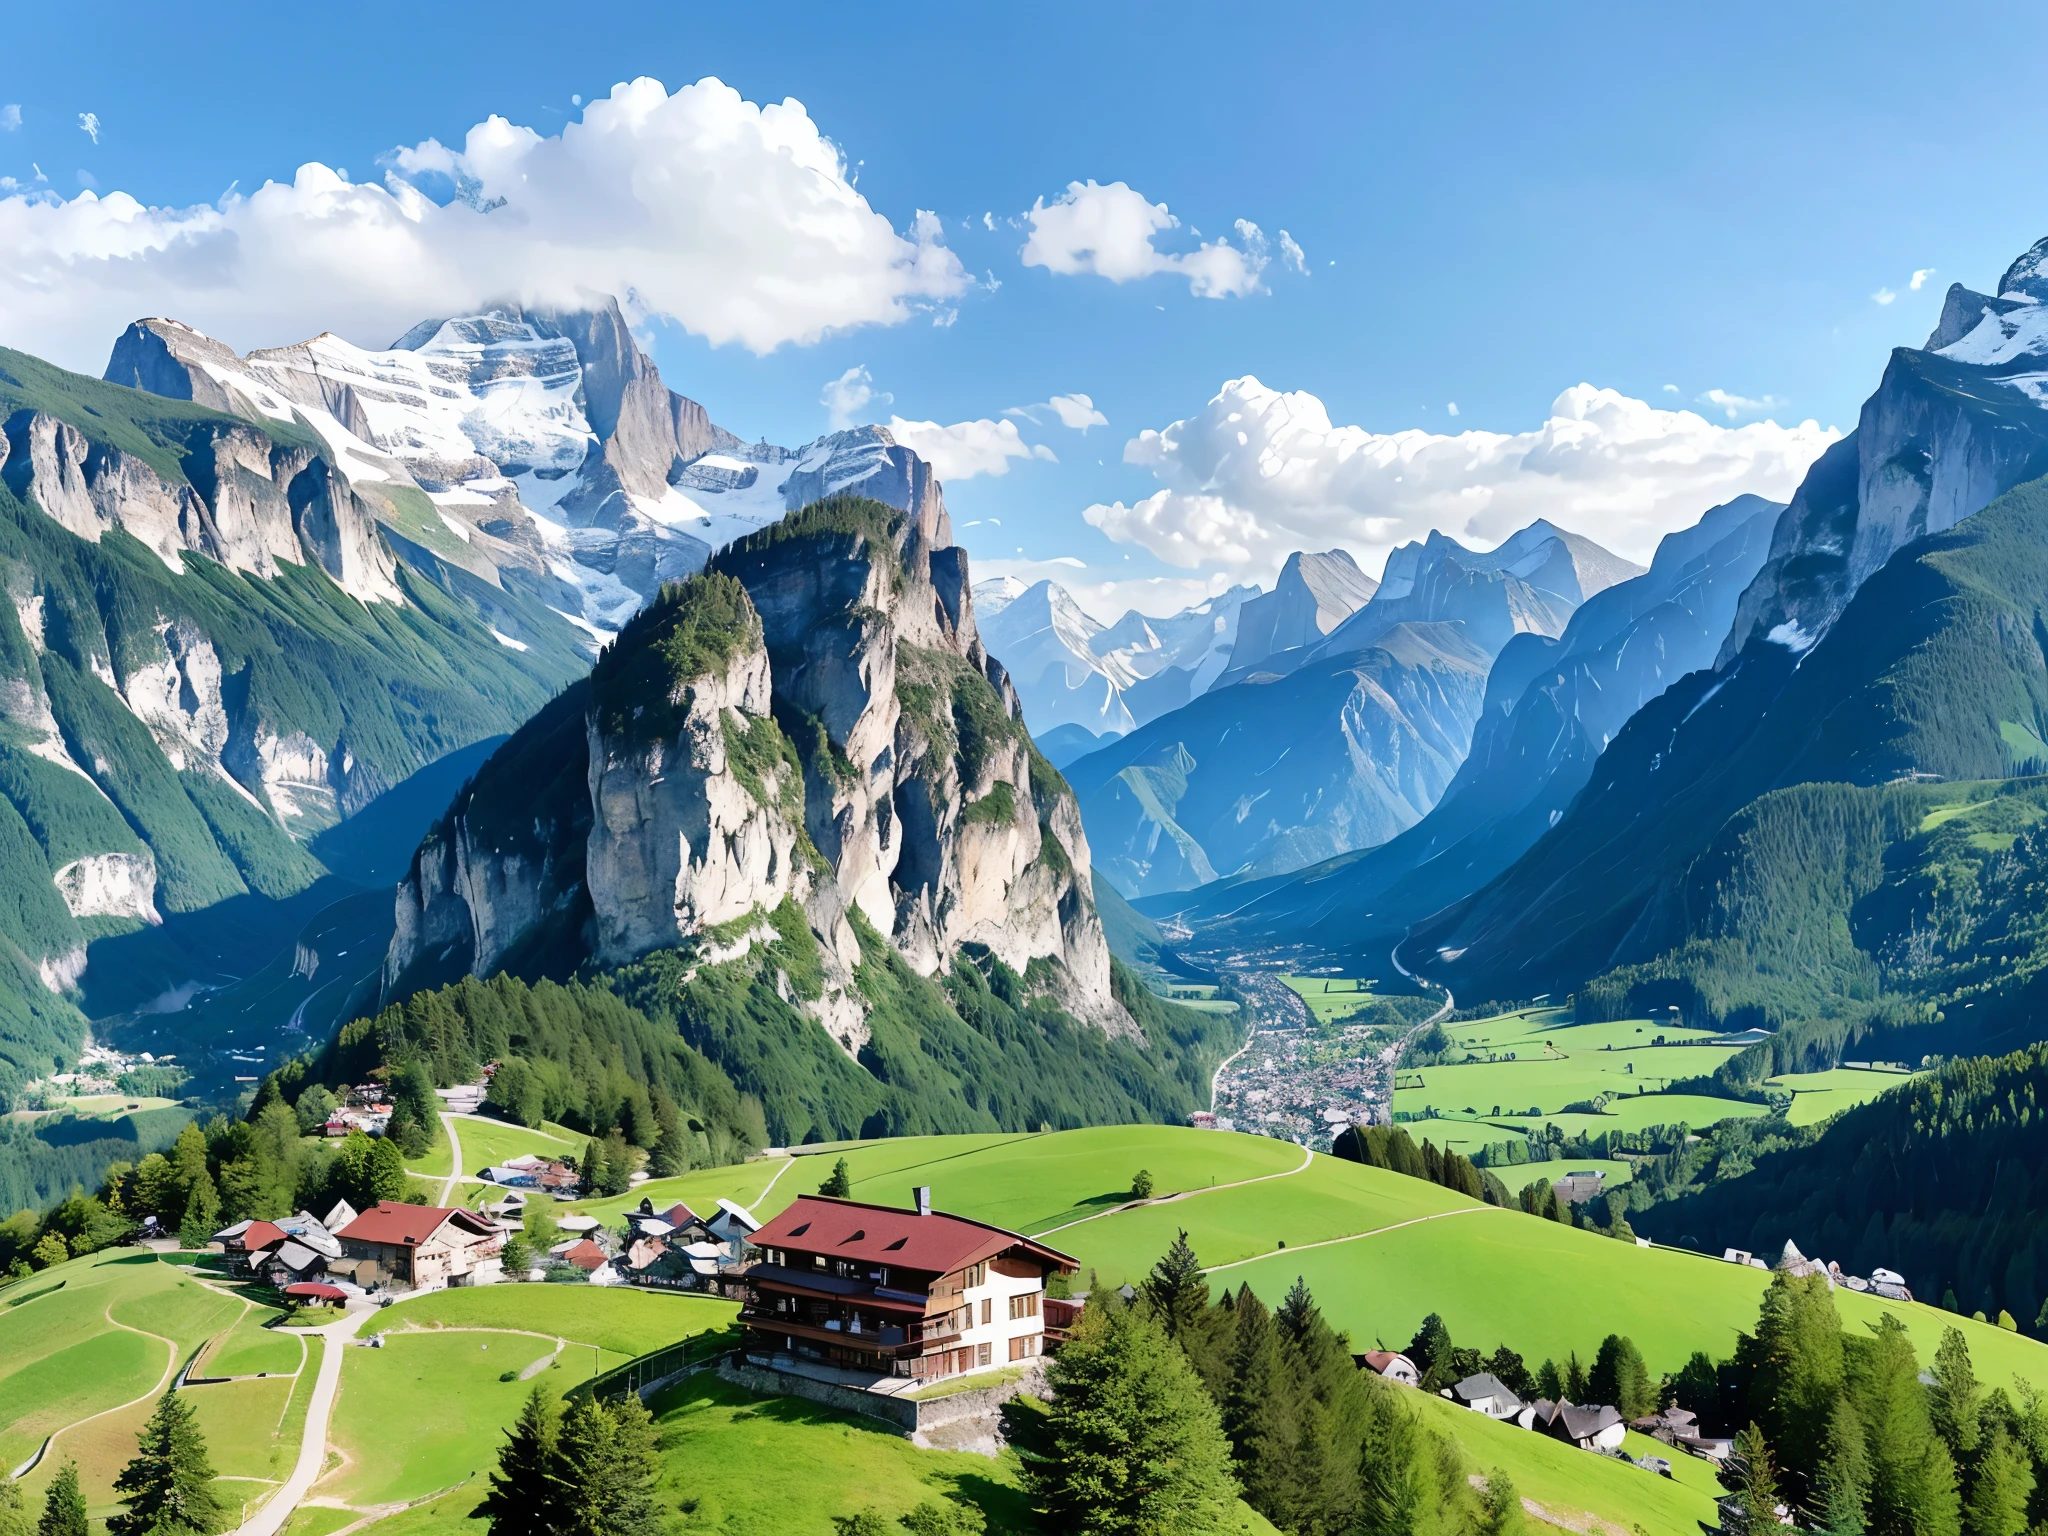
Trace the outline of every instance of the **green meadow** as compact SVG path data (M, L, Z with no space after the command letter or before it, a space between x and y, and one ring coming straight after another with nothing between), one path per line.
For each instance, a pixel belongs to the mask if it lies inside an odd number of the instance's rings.
M1767 1087L1789 1089L1796 1095L1786 1117L1793 1125L1814 1125L1840 1112L1866 1102L1923 1074L1887 1069L1843 1068L1813 1073L1787 1074L1768 1080Z
M236 1377L261 1375L295 1374L299 1369L306 1349L302 1337L270 1326L283 1314L268 1307L254 1307L204 1352L195 1375Z
M580 1161L589 1139L551 1122L532 1129L498 1120L460 1115L452 1117L460 1144L464 1175L479 1176L483 1169L526 1154Z
M497 1329L543 1335L631 1357L730 1323L738 1305L720 1298L605 1287L561 1285L499 1285L439 1291L368 1315L358 1330L359 1337L392 1330L446 1328Z

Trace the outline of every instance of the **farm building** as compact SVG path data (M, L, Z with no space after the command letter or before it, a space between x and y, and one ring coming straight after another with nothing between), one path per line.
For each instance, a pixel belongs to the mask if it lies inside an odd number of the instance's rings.
M793 1356L881 1377L935 1378L1040 1356L1044 1346L1043 1292L1047 1275L1074 1272L1074 1259L1018 1233L930 1209L929 1189L920 1189L915 1210L806 1194L751 1237L766 1258L746 1269L741 1323L747 1330L749 1356Z
M343 1257L329 1268L349 1272L362 1286L390 1283L417 1289L496 1282L501 1277L503 1237L493 1222L466 1209L410 1205L382 1200L338 1232Z
M1479 1373L1460 1380L1445 1392L1468 1409L1496 1419L1511 1419L1525 1407L1516 1394L1490 1373Z

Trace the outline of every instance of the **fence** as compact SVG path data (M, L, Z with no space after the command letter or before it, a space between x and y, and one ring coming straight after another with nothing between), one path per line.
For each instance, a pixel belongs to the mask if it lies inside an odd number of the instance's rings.
M738 1335L731 1329L705 1331L637 1357L597 1376L586 1387L599 1400L615 1400L640 1391L648 1385L696 1365L707 1364L737 1348Z

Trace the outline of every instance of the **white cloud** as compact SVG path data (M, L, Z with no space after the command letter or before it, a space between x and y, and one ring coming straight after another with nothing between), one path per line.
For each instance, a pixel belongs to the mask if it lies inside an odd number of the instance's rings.
M22 126L22 110L19 104L10 103L0 107L0 131L16 131Z
M1283 266L1303 276L1310 275L1304 250L1286 230L1282 229L1279 233L1279 242Z
M821 393L820 403L827 407L831 428L836 431L845 429L861 420L869 405L876 402L887 404L893 402L892 394L874 391L871 377L865 365L857 365L848 369L838 378L828 382Z
M96 146L98 142L102 123L95 112L78 113L78 126L91 140Z
M1887 306L1893 303L1897 297L1896 292L1887 287L1882 287L1871 295L1872 300L1880 306Z
M1746 397L1713 387L1698 397L1699 403L1709 404L1721 409L1731 422L1743 414L1752 414L1782 406L1787 403L1783 398L1768 394L1757 398Z
M1447 411L1450 416L1457 417L1461 414L1459 408L1455 401L1447 402Z
M1667 383L1661 386L1662 391L1668 393L1676 395L1682 393L1678 385L1671 383Z
M1081 392L1067 395L1054 395L1047 401L1028 406L1007 408L1003 414L1039 422L1041 412L1051 412L1063 427L1085 433L1093 426L1108 425L1108 419L1094 404L1090 396Z
M1074 181L1050 206L1041 197L1025 215L1032 231L1021 252L1025 266L1041 266L1058 275L1096 274L1119 284L1162 273L1185 276L1195 297L1220 298L1247 295L1261 290L1260 275L1268 263L1264 239L1256 226L1239 219L1237 227L1245 245L1242 249L1221 238L1186 253L1163 253L1154 246L1154 237L1181 225L1164 204L1154 204L1122 181L1104 186Z
M887 424L891 437L926 460L941 481L958 481L978 475L1001 476L1007 474L1012 459L1033 458L1056 462L1056 455L1047 446L1024 444L1014 421L982 419L945 425L930 421L917 422L893 416Z
M1920 290L1929 278L1936 274L1936 269L1930 268L1926 269L1918 269L1913 273L1909 283L1909 288L1914 291Z
M1692 411L1667 410L1585 383L1560 393L1542 425L1523 433L1405 431L1387 434L1332 424L1322 401L1305 392L1280 393L1249 377L1229 381L1198 414L1127 442L1124 460L1151 469L1163 488L1137 502L1090 506L1085 518L1114 540L1143 546L1171 565L1269 581L1291 550L1345 545L1369 561L1433 528L1487 547L1538 517L1547 517L1632 559L1646 560L1662 534L1690 523L1711 506L1748 491L1784 500L1838 431L1809 421L1793 428L1766 421L1725 428Z
M0 199L0 332L12 344L97 373L114 336L136 315L172 314L242 348L290 342L327 329L379 346L421 319L503 298L568 303L587 293L616 293L637 317L662 316L711 341L763 352L859 325L895 323L964 291L971 282L925 213L901 234L852 187L843 156L795 100L758 106L712 78L674 92L644 78L617 87L553 137L494 116L471 129L459 149L431 140L393 152L383 184L353 185L315 162L289 182L193 208L151 208L121 191L102 197Z

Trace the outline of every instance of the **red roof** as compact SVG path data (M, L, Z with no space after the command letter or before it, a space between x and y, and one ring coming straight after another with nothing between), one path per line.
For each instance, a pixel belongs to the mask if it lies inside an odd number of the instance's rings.
M423 1242L451 1219L475 1235L486 1236L495 1231L495 1227L469 1211L459 1208L429 1207L390 1201L381 1201L337 1234L341 1239L412 1247Z
M656 1213L659 1219L665 1220L674 1226L682 1226L702 1219L686 1204L680 1201L665 1211Z
M586 1238L565 1250L561 1256L568 1263L587 1270L595 1270L602 1267L610 1258L605 1250L592 1240Z
M246 1252L254 1253L286 1240L287 1234L269 1221L257 1220L252 1222L230 1242L241 1246Z
M755 1247L789 1249L943 1275L1016 1248L1065 1273L1078 1268L1076 1260L1020 1234L969 1219L937 1212L920 1216L916 1211L820 1196L803 1195L749 1238Z
M284 1294L293 1297L332 1301L346 1301L347 1293L335 1285L312 1282L301 1282L285 1286Z

